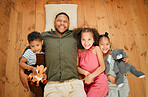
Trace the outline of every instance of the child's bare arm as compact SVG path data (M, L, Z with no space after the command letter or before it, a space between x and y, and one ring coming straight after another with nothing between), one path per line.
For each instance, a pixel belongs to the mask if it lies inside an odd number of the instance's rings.
M31 66L26 64L27 60L27 58L23 57L22 57L19 64L20 64L20 67L24 69L31 70L35 75L36 73L36 67Z
M90 75L94 78L100 74L100 73L104 72L105 68L105 63L104 62L103 55L99 47L97 46L96 46L93 51L94 53L95 51L98 58L98 60L100 64L100 66L91 74Z
M83 75L87 76L91 73L79 67L79 60L77 55L77 69L78 73Z
M28 75L24 73L24 69L21 67L19 67L19 74L21 82L24 87L30 91L30 90L27 79Z
M108 80L109 79L112 84L116 84L116 80L117 81L115 77L111 75L107 75Z

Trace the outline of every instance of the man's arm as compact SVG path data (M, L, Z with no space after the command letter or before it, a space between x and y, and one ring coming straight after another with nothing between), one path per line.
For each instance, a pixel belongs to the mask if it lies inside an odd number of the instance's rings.
M19 74L20 80L23 86L30 91L30 90L27 79L28 75L24 73L24 69L23 68L19 66ZM29 46L27 46L24 51L23 53L23 55L25 51L31 47ZM20 61L22 57L22 55L19 59L19 64L20 62Z
M26 89L30 91L30 90L27 79L28 75L24 73L24 69L20 67L19 68L19 76L22 84Z

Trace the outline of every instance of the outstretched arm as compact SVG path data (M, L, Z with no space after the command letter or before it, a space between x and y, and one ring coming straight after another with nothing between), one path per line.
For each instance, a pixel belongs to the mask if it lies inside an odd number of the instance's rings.
M22 84L26 89L30 91L29 85L28 84L28 80L27 79L28 75L24 73L24 69L20 67L19 68L19 76Z
M26 64L27 60L27 58L23 57L20 59L20 63L19 63L21 68L29 70L31 70L34 74L35 76L37 74L36 69L37 68Z
M20 66L19 67L19 74L20 80L23 86L30 91L30 90L27 79L28 75L24 73L24 69ZM24 51L23 54L28 48L29 50L30 46L27 46ZM20 62L20 61L22 57L19 58L19 64Z

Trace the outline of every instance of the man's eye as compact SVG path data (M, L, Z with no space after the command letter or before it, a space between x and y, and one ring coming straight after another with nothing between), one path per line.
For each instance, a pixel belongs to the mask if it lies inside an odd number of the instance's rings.
M60 22L60 20L56 20L59 22Z

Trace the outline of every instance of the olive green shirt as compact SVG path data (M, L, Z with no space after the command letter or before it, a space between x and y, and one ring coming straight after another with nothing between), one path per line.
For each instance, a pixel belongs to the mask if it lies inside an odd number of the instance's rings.
M48 32L43 32L42 35L44 41L45 49L45 57L47 69L47 80L50 81L58 81L62 82L66 80L73 79L78 79L78 75L76 66L77 60L77 43L73 36L72 31L68 30L60 38L54 31Z

